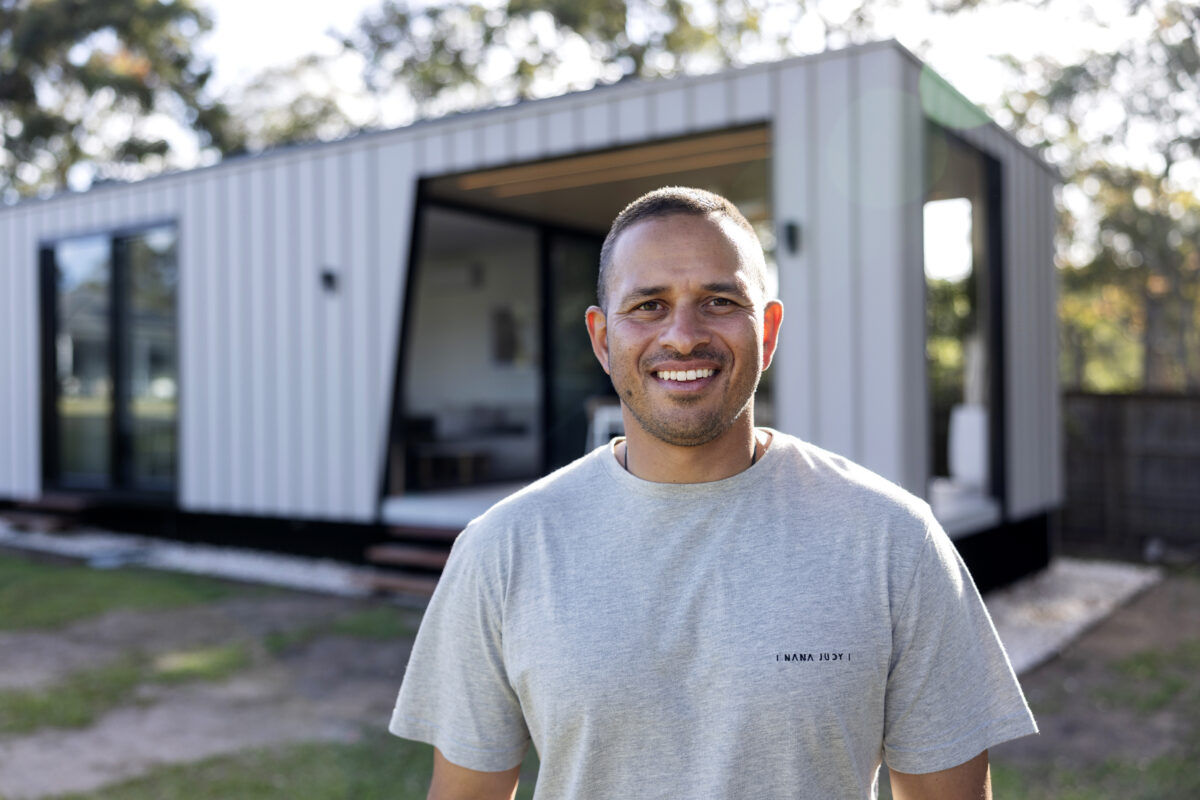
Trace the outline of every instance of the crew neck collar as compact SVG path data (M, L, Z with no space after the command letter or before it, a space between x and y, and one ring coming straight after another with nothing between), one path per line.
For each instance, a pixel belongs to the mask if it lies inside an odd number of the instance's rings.
M744 483L748 483L767 469L777 456L779 432L771 428L759 426L755 429L770 434L768 446L752 465L733 475L718 480L693 483L676 483L651 481L640 478L626 470L616 456L616 445L626 440L623 436L614 438L602 449L601 460L604 468L623 488L645 494L659 495L668 494L675 496L706 493L716 489L735 488Z

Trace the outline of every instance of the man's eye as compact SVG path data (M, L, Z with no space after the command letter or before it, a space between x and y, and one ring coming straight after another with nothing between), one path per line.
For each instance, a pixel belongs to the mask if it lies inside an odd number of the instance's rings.
M730 306L735 305L734 301L728 298L720 297L716 297L711 300L710 303L717 306Z
M636 306L634 310L641 311L656 311L662 306L658 301L652 300L650 301L646 301Z

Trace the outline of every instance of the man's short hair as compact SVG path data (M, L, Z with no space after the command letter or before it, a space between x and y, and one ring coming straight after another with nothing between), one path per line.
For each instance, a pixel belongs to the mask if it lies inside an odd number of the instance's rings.
M607 313L608 291L607 282L617 239L626 229L643 220L681 214L700 216L716 215L730 220L750 234L757 245L758 240L755 230L733 203L722 196L702 189L674 186L668 186L651 191L629 203L615 218L601 248L597 290L598 304ZM765 269L760 258L752 269L753 275L765 295L766 289Z

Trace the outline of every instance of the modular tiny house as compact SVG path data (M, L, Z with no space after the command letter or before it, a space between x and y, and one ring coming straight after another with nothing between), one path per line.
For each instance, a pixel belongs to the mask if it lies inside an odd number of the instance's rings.
M760 232L786 312L780 347L759 399L758 419L852 458L929 500L973 567L1003 581L1046 562L1051 521L1062 495L1056 361L1053 172L896 43L886 42L704 76L618 85L244 158L201 169L0 207L0 500L30 502L67 495L239 518L457 529L490 501L583 453L615 399L587 344L582 312L593 299L599 243L619 208L643 191L666 184L700 185L730 197Z

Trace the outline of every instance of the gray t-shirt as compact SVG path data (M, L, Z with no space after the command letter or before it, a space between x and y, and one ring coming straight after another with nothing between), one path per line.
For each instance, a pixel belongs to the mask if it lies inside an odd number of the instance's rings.
M901 772L924 773L958 765L997 743L1037 731L1021 691L970 576L926 504L857 464L775 431L772 445L754 466L723 481L681 485L646 482L624 471L606 445L500 503L476 520L459 537L417 637L389 730L400 736L432 743L452 762L475 770L500 771L519 764L532 740L540 757L537 798L875 798L880 759Z

